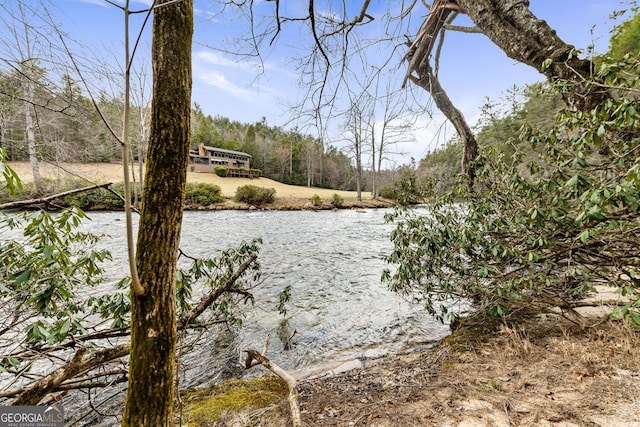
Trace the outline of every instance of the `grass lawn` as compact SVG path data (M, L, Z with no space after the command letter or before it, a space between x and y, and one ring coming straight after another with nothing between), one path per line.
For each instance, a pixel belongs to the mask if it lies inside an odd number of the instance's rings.
M220 177L212 173L202 173L188 172L187 176L188 182L199 182L217 184L221 189L224 198L232 199L238 187L246 185L254 185L267 188L274 188L276 192L276 208L303 208L308 207L309 199L317 194L322 200L331 200L334 194L340 195L344 200L346 206L379 206L371 197L371 193L362 193L363 203L357 203L357 193L353 191L344 191L289 185L265 178L252 179L244 178L234 178ZM71 177L83 178L94 183L117 182L123 181L122 163L93 163L89 164L73 163L62 163L58 164L40 163L40 170L41 176L54 179L63 179ZM9 166L15 170L23 181L28 182L34 179L28 162L9 162Z

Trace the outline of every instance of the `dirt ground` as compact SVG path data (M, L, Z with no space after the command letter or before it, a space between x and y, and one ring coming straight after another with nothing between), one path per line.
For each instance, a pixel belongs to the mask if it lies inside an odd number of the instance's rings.
M608 323L584 330L553 317L541 319L513 329L503 325L497 336L484 342L464 342L446 341L435 350L382 362L366 369L356 370L335 377L303 382L301 390L304 419L311 426L544 426L640 426L640 372L639 335L621 326Z
M640 427L640 333L619 322L590 320L597 325L582 328L556 315L544 315L514 326L500 325L494 334L464 329L444 340L432 350L365 362L363 367L338 374L299 381L300 400L303 422L308 426L365 426L388 427L421 426L507 426L575 426ZM247 411L241 414L229 414L212 426L259 426L266 427L290 425L287 402L283 401L278 405Z

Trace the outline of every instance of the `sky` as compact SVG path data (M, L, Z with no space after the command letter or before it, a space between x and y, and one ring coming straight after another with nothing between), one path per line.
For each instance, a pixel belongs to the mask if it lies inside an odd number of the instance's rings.
M192 102L199 104L204 114L224 116L243 123L253 123L265 119L269 125L290 128L295 126L313 135L318 135L315 123L297 115L289 108L302 100L308 87L299 87L301 72L293 58L304 58L312 41L308 29L296 24L283 24L281 33L271 46L268 38L262 45L259 58L236 55L246 51L246 45L236 41L250 35L245 17L234 18L238 13L220 13L221 1L195 0L195 28L193 54L193 89ZM482 34L448 33L443 49L439 74L442 85L470 124L475 124L480 115L480 109L487 97L497 101L512 85L523 85L543 80L543 76L534 69L511 60ZM54 19L72 39L76 40L93 54L111 63L122 60L124 44L122 11L102 0L57 0L49 4ZM582 50L593 44L598 54L607 50L611 30L616 23L610 19L611 13L629 6L623 0L530 0L530 7L534 14L547 21L564 41ZM402 142L396 150L404 155L394 156L388 167L408 162L410 158L421 159L425 154L446 143L453 133L453 129L437 111L427 111L418 115L412 140ZM255 19L258 24L273 25L272 16L275 2L255 0ZM148 64L150 55L150 22L144 30L137 58ZM391 87L400 88L406 67L397 56L389 63L396 72L391 82ZM306 2L282 0L282 13L305 15ZM376 18L400 3L373 0L369 10ZM324 136L340 146L341 123L335 120L327 122L328 131ZM381 30L378 19L370 25L361 27L365 37L373 37ZM131 29L134 34L140 29L144 14L131 15ZM131 10L145 9L150 0L130 0ZM320 13L330 14L326 2L315 1ZM352 16L357 14L361 1L350 1ZM36 6L39 0L23 0ZM419 24L421 17L416 18L413 25ZM385 52L379 52L381 58L389 55ZM465 24L464 16L459 23Z

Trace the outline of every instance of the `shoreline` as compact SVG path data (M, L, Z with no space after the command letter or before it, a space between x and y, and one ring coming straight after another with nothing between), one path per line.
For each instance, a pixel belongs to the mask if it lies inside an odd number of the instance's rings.
M594 327L582 328L555 314L542 314L536 317L498 324L491 328L482 325L473 327L464 326L436 343L433 347L406 354L396 354L370 360L352 369L299 380L298 387L303 422L308 426L325 427L342 425L388 427L406 426L532 426L610 426L640 427L640 333L623 323L592 316ZM278 427L290 425L287 397L283 396L279 400L263 407L250 406L240 411L223 411L220 419L209 419L210 425L219 425ZM222 395L220 389L199 390L200 402ZM184 408L185 420L189 421L189 404Z
M187 172L187 182L213 184L220 187L224 201L208 206L185 205L185 210L251 210L255 209L270 210L315 210L391 208L395 206L395 201L382 199L378 200L372 199L369 192L362 192L362 201L357 201L357 192L314 187L308 187L285 184L265 178L259 178L253 179L220 177L211 173L205 173ZM40 168L41 177L54 180L76 179L94 183L115 183L123 181L121 163L62 163L58 164L42 163ZM274 202L259 207L255 207L233 200L237 188L244 185L254 185L265 188L274 188L276 192ZM34 181L29 162L7 162L8 166L13 169L25 184ZM342 206L334 206L332 200L334 195L341 197L343 201ZM320 204L313 204L312 199L320 198ZM98 208L91 210L102 210Z

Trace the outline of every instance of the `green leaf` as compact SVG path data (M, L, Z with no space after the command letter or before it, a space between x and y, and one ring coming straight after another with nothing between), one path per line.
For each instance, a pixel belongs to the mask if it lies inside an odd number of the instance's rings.
M71 319L69 318L67 318L62 324L60 327L59 331L59 335L62 337L66 337L70 329L71 323Z
M586 243L589 238L589 230L584 230L579 236L579 238L582 243Z
M637 326L640 326L640 314L639 314L635 312L631 311L630 314L631 317Z
M574 187L577 185L578 181L578 176L577 174L572 176L569 181L566 182L565 186L568 187Z
M49 339L50 335L49 331L48 331L44 325L40 324L39 325L35 325L35 328L34 328L38 334L47 340Z
M43 249L43 255L45 259L46 260L52 259L51 258L53 252L53 248L50 245L46 245Z
M28 281L31 275L31 270L25 270L15 275L10 276L10 277L13 281L14 286L19 286Z

